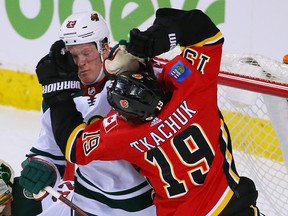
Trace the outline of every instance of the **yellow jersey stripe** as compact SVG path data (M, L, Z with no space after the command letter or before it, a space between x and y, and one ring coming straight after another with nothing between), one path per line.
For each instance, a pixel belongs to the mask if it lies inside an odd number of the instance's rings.
M226 148L225 155L226 161L228 162L229 166L229 172L231 176L234 180L235 182L239 183L240 179L240 177L232 170L231 166L233 158L232 154L231 153L228 148ZM228 136L227 131L225 129L223 120L221 118L221 124L222 136L225 141L226 145L227 144Z
M73 146L73 145L78 134L82 131L83 131L86 126L86 124L84 123L82 123L76 127L69 136L68 140L66 144L65 155L65 159L66 157L67 161L72 162L71 159L71 153Z
M225 191L215 206L211 210L207 215L208 216L218 216L223 210L225 208L232 197L234 193L228 185Z
M204 40L192 45L191 46L197 46L199 47L204 45L207 44L212 44L216 42L222 38L223 38L223 36L221 32L219 31L218 33L211 37L207 38ZM189 46L182 46L180 47L182 51L186 48L189 47L191 47Z

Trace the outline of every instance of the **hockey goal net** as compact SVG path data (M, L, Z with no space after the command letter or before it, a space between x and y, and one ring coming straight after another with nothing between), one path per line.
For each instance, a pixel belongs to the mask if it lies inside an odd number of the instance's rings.
M223 114L231 134L236 166L240 175L248 176L253 179L259 192L258 205L261 212L266 215L284 216L288 214L288 106L288 65L283 64L266 57L260 55L248 54L224 53L222 59L218 93L219 107Z

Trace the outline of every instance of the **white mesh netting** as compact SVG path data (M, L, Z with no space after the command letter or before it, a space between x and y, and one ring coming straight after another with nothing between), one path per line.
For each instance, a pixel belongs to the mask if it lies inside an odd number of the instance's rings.
M287 172L288 168L288 102L286 98L278 97L226 86L220 84L218 94L220 108L231 133L236 164L239 174L247 176L254 180L259 193L258 206L265 215L283 216L288 214L288 176ZM221 70L233 73L264 79L275 81L288 84L288 65L281 63L260 55L224 53L222 59Z

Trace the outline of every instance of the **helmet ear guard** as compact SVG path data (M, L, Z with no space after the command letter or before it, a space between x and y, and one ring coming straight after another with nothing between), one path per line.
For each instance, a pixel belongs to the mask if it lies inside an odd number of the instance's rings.
M116 76L107 90L107 99L112 108L129 121L134 123L151 121L153 119L158 115L164 106L165 101L165 95L161 84L158 80L147 73L126 71Z
M99 53L103 55L104 45L105 43L109 43L109 30L107 25L105 21L101 15L96 11L89 12L82 12L73 14L67 17L63 23L60 29L59 36L64 42L66 46L82 44L88 43L95 42Z

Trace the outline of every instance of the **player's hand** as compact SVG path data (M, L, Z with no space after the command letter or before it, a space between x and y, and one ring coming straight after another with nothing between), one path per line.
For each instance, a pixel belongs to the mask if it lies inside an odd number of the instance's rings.
M121 72L130 71L138 71L142 69L145 65L145 60L141 58L139 58L127 52L126 47L127 43L125 40L121 40L118 42L120 43L113 47L113 48L110 52L108 58L104 60L104 69L105 75L109 77L113 77L121 73Z
M169 35L164 26L156 24L154 24L149 28L145 31L140 31L139 29L135 28L130 31L130 40L127 46L127 51L132 54L141 58L154 57L168 51L176 46L176 44L172 43L173 41L172 35L169 36Z
M66 74L62 74L60 75L71 77L77 77L78 70L78 66L76 65L70 52L66 50L65 44L62 40L58 40L51 46L49 54L50 58L55 61L56 65L63 70L59 72L63 72Z
M51 47L50 53L42 58L38 63L36 67L36 72L39 82L42 86L42 93L43 97L47 103L51 106L65 100L67 98L74 92L80 90L80 81L78 77L78 66L74 63L73 58L70 52L65 52L65 45L63 40L56 41Z
M19 184L25 189L29 192L34 194L36 195L40 192L47 186L51 186L53 187L55 183L57 178L56 175L57 175L55 170L53 166L47 162L43 160L39 159L33 159L31 160L26 160L21 164L24 166L19 179ZM41 194L39 197L35 196L39 199L41 199L47 195L47 193L40 193Z

